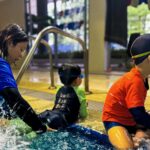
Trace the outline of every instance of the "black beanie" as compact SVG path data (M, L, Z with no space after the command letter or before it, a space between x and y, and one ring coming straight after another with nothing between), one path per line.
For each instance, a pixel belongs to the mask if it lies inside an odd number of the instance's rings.
M133 43L131 47L130 52L132 57L135 61L136 66L137 65L143 62L145 58L146 59L148 56L149 54L150 56L150 34L146 34L142 35L137 38L136 39Z

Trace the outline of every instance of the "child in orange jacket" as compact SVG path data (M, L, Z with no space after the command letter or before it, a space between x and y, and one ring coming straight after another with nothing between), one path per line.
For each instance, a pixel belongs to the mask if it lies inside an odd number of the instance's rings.
M137 38L133 43L130 49L132 58L134 62L135 67L130 70L130 72L126 73L118 80L113 84L108 93L105 102L103 109L102 120L109 137L110 141L115 148L122 149L131 149L138 145L140 140L143 138L150 138L150 115L146 112L144 104L148 88L149 90L148 80L148 76L150 73L150 34L146 34ZM130 137L134 134L134 138Z

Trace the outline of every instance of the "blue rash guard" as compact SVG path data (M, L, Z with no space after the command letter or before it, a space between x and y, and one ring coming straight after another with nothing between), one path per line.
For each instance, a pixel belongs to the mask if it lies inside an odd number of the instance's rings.
M15 80L10 66L8 62L5 60L1 58L0 59L0 91L4 90L6 88L16 88L17 90L17 85ZM13 113L13 114L10 113L10 109L2 95L0 93L0 105L1 109L0 112L0 116L8 118L11 118L16 117L16 114Z
M8 62L1 58L0 59L0 91L1 91L6 88L9 87L13 88L17 88L17 85L15 80L10 66Z

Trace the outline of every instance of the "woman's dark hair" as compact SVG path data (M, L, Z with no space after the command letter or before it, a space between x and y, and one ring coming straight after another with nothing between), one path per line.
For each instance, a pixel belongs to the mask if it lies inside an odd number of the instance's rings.
M10 24L8 25L4 28L4 29L0 31L0 46L1 56L3 57L7 57L8 53L8 41L11 41L13 45L15 45L20 42L27 42L28 40L28 38L25 32L24 31L19 25L15 24Z
M64 85L71 85L74 80L78 78L76 77L79 77L81 73L81 70L79 66L78 65L64 64L58 69L58 73L61 81Z

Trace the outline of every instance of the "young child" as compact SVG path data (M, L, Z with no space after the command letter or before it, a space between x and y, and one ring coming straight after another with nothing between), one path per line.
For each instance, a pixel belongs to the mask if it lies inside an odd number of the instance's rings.
M138 146L141 139L150 137L150 115L146 111L144 105L147 92L149 88L148 81L148 76L150 73L150 34L146 34L136 38L132 45L130 49L132 58L135 64L135 67L131 69L128 73L124 74L121 78L114 83L108 92L104 105L103 109L102 120L109 137L109 139L113 146L118 149L132 149L136 146ZM130 136L133 135L133 137Z
M58 73L61 81L64 85L62 87L61 86L57 92L54 106L52 110L47 110L39 114L39 118L47 125L51 128L54 129L59 129L64 128L72 124L77 122L79 118L83 119L87 117L87 105L84 91L78 87L81 84L83 76L82 76L80 67L76 65L66 64L64 64L59 68Z

